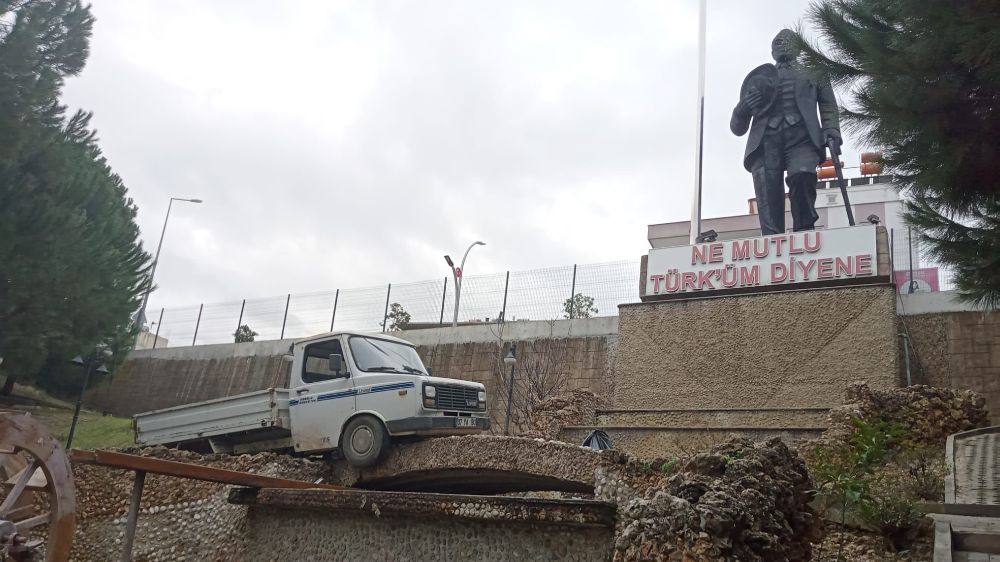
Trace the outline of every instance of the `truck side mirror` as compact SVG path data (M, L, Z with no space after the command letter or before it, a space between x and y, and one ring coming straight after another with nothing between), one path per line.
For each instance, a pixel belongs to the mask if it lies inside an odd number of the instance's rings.
M329 354L329 370L337 375L335 376L340 376L342 370L343 362L343 358L341 354Z
M428 376L433 376L432 371L433 370L429 367L426 367L426 372Z

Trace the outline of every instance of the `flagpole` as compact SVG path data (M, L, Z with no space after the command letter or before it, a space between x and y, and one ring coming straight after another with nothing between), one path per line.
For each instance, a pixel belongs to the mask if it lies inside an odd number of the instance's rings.
M690 226L690 244L695 244L701 231L702 182L703 174L703 147L705 93L706 39L707 0L699 0L699 36L698 41L699 57L697 115L696 144L696 163L694 193L692 204L692 216Z

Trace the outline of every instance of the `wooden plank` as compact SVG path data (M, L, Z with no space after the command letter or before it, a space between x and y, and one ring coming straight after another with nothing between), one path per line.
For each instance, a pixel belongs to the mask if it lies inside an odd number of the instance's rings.
M952 537L953 549L965 551L972 553L995 554L1000 554L1000 534L986 533L977 533L955 532Z
M285 479L168 460L101 450L93 451L73 449L70 454L73 462L98 465L112 468L127 469L183 478L256 488L330 489L353 489L348 487L342 486Z
M1000 505L978 504L931 503L919 503L915 506L924 513L970 516L975 517L987 517L1000 518Z
M935 521L945 521L950 524L953 532L992 533L1000 533L1000 519L996 518L980 517L976 517L956 515L931 514L930 517Z
M951 540L952 536L950 524L946 521L936 521L935 526L933 562L953 562L953 558L952 554L953 550Z

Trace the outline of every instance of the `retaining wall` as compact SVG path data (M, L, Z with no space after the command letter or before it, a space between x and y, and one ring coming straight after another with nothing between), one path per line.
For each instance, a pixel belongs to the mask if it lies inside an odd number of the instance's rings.
M415 344L424 362L438 376L477 381L486 384L491 405L496 403L495 369L501 367L501 342L517 342L521 365L546 359L549 373L564 380L566 388L584 388L605 396L618 328L617 316L585 319L507 323L502 336L494 324L416 330L394 334ZM295 340L274 340L250 343L210 345L133 351L109 382L88 392L86 400L90 407L117 415L128 416L141 412L254 391L270 387L287 385L288 363L281 359Z
M976 310L945 293L909 295L900 299L901 329L910 336L910 375L914 383L973 390L985 396L992 424L1000 424L1000 312ZM901 376L905 378L906 363L901 351L900 367Z

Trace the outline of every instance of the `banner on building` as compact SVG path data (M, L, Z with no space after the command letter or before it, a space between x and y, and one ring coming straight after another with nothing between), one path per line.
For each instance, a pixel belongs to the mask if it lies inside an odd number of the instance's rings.
M939 271L937 267L923 268L912 270L912 285L909 270L900 270L894 272L894 281L899 293L934 292L939 292Z

